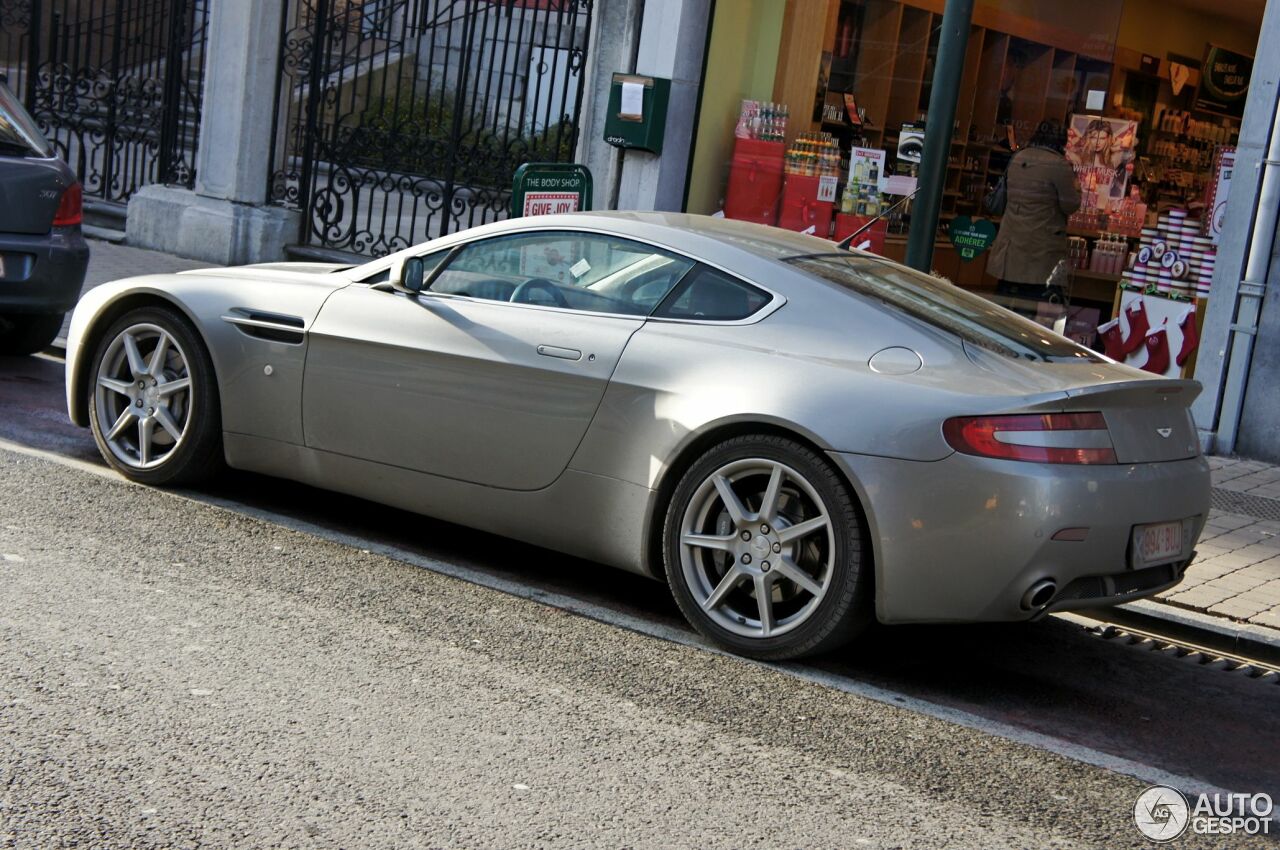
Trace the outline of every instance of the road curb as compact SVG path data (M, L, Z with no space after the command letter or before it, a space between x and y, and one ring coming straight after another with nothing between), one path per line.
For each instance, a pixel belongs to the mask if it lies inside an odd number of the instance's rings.
M1164 603L1141 600L1110 608L1075 612L1081 616L1151 633L1219 652L1262 662L1271 665L1280 666L1280 634L1264 627L1237 622Z

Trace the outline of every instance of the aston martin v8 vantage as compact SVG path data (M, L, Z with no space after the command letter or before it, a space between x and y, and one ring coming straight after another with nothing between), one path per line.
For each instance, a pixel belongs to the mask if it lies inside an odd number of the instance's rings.
M681 610L700 632L734 651L767 659L831 650L871 623L1010 621L1148 596L1180 582L1209 510L1209 475L1189 410L1199 384L1153 377L1095 353L947 282L823 240L744 223L675 214L597 213L510 220L456 233L359 266L283 263L130 278L93 289L75 309L67 355L69 413L74 422L90 428L106 462L133 480L157 485L198 480L224 465L299 480L666 580Z

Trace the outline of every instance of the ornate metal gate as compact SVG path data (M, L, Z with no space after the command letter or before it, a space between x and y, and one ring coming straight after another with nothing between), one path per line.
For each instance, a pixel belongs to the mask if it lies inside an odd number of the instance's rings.
M585 80L584 69L593 0L289 0L284 12L273 162L278 163L268 185L271 201L303 211L302 244L377 256L462 228L506 217L514 170L525 161L568 161L573 158Z
M193 186L196 141L198 137L209 0L0 0L0 69L59 152L78 173L87 195L107 201L124 202L141 186L155 181Z

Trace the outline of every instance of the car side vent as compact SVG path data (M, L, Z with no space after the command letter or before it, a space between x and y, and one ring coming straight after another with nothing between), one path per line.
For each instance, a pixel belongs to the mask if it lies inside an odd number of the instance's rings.
M290 344L301 344L305 337L305 322L301 317L235 308L226 315L222 316L223 320L236 326L238 330L248 336L269 341Z

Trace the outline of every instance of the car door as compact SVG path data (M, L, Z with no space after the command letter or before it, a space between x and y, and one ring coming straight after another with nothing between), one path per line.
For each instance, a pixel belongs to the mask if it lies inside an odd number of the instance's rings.
M308 447L499 488L531 491L550 485L567 466L592 419L627 341L693 263L648 245L605 235L543 231L474 241L447 256L426 255L429 270L423 292L415 297L357 283L330 296L310 330L303 400L304 433Z

